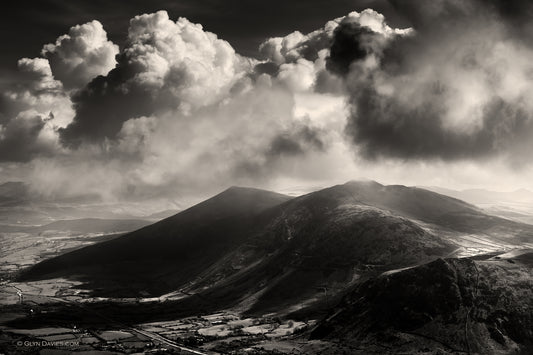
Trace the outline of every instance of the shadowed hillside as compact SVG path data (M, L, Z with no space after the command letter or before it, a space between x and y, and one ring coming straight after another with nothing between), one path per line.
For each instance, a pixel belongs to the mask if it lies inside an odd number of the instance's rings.
M22 275L22 279L44 278L55 276L75 276L87 281L90 285L100 289L105 293L120 290L123 294L134 295L143 290L148 292L159 293L171 290L188 281L230 250L239 245L254 226L255 217L260 211L288 200L287 196L260 190L241 188L231 188L218 195L176 215L116 239L81 249L40 263Z
M512 353L529 354L533 349L533 281L531 274L533 254L530 252L508 259L491 258L486 260L456 259L440 259L428 264L400 272L375 278L357 286L344 299L320 324L312 333L312 339L338 339L368 353L418 353L430 348L435 351L430 354L445 353L472 353L481 354Z

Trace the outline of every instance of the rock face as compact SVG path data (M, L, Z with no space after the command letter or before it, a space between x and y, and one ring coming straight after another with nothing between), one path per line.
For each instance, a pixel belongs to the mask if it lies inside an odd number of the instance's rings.
M439 259L424 265L392 274L374 278L356 286L337 307L313 332L311 336L316 339L335 339L351 343L355 349L363 348L375 353L417 352L433 348L433 352L490 354L505 353L530 353L533 349L533 282L531 264L533 253L529 252L512 259L501 260Z

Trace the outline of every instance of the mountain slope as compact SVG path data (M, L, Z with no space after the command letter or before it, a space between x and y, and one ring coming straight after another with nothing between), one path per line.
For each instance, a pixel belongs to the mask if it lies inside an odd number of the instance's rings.
M188 281L209 266L222 255L240 242L254 226L254 216L263 210L288 200L287 196L261 190L241 188L231 188L218 195L184 211L154 224L110 241L90 246L40 263L21 275L21 279L43 278L57 276L71 276L75 275L88 282L88 287L103 289L103 293L119 290L122 295L134 295L143 290L154 293L166 292Z
M503 233L507 234L505 239L514 238L518 243L527 240L532 240L533 234L531 226L490 215L475 206L454 198L420 188L397 185L384 186L374 182L363 184L359 182L350 182L342 186L351 193L355 200L368 204L390 210L403 216L465 233L475 233L486 232L497 238Z
M340 340L368 353L413 353L422 352L426 349L439 349L440 353L478 353L486 354L509 353L530 353L533 349L533 280L531 273L533 255L530 251L515 258L478 260L464 259L441 259L412 269L378 277L356 286L332 312L319 325L311 335L313 339Z

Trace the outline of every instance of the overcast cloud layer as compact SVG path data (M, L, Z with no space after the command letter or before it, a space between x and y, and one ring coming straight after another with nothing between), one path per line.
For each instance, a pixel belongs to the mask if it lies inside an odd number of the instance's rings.
M242 184L268 187L325 184L351 178L369 177L391 183L432 184L477 184L464 171L475 173L478 185L487 185L507 174L509 183L522 184L516 174L528 177L533 133L533 105L529 99L533 93L533 49L527 39L533 32L526 15L533 10L524 2L442 0L423 3L405 0L390 2L399 15L407 19L411 28L392 28L382 14L370 9L335 18L310 33L293 32L285 36L268 38L260 45L255 59L238 54L230 43L184 18L171 19L166 11L139 15L130 20L127 38L121 49L111 41L99 20L73 26L53 43L44 44L39 57L19 59L17 83L3 88L0 100L0 168L10 179L18 173L46 196L96 194L107 200L145 199L163 196L206 195L228 186Z

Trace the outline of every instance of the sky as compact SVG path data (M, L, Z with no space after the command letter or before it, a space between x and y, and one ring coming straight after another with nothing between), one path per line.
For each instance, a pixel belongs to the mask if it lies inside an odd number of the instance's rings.
M103 201L197 201L232 185L251 186L292 193L359 179L372 179L383 183L454 188L486 188L494 190L533 189L532 149L533 145L533 21L533 6L525 0L439 0L423 2L412 0L290 1L62 1L16 1L11 12L2 15L0 36L5 48L0 54L0 182L25 181L37 195L53 199L94 196Z

